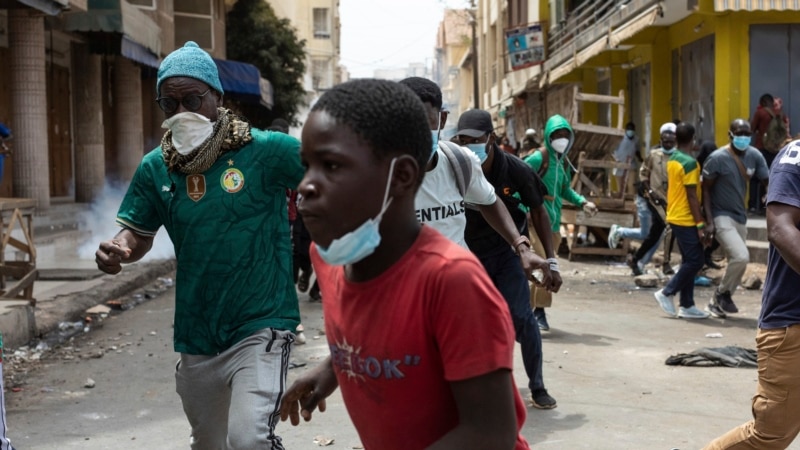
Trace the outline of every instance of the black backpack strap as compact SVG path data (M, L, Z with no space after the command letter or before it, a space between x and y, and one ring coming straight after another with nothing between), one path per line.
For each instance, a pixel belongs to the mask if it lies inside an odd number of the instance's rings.
M469 157L460 146L452 142L439 140L439 147L447 158L454 172L459 192L463 198L472 180L472 165Z

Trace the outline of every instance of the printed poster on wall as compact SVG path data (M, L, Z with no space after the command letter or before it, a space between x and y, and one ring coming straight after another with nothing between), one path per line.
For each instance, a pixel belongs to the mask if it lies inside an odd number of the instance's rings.
M535 24L506 30L506 36L509 58L512 70L517 70L543 63L545 55L544 40L544 36L541 24Z

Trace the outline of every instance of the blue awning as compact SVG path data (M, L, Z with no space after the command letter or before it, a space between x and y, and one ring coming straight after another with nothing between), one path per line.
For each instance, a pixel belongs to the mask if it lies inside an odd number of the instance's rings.
M259 69L254 65L237 61L214 59L218 69L220 81L227 97L229 95L251 103L259 103L266 107L271 109L273 102L273 98L272 87L269 81L262 78Z
M251 95L260 97L261 93L259 84L260 74L259 70L253 65L240 62L226 60L214 59L219 71L219 77L223 88L226 94L230 93L234 94Z
M123 35L121 40L120 53L123 56L129 59L153 68L158 69L160 65L160 60L151 52L148 49L127 37Z

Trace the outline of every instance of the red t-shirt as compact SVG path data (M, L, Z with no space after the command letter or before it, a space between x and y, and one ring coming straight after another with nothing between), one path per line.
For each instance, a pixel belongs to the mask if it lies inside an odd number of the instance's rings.
M417 240L401 259L377 278L361 283L347 282L342 267L325 264L312 244L311 257L323 296L326 334L331 353L333 366L346 407L366 449L424 449L458 425L458 411L448 382L470 379L501 369L513 369L514 332L507 306L477 259L467 250L453 243L432 228L424 225ZM513 384L518 430L525 420L525 405ZM516 450L529 449L524 437L518 434Z

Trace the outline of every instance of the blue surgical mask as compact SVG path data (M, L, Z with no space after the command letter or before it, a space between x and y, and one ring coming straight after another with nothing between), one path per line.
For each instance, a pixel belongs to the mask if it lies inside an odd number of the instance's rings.
M632 139L635 135L635 131L633 130L626 130L625 134L626 134L627 137Z
M749 146L751 141L751 136L733 136L733 146L737 149L742 151L746 150Z
M488 157L488 154L486 148L486 143L474 143L470 144L467 144L466 147L476 154L482 164Z
M439 113L436 130L431 130L432 140L432 149L431 153L429 157L429 162L433 156L436 152L438 148L438 144L441 124L441 113Z
M357 228L332 241L330 245L325 249L319 246L317 248L319 256L328 264L341 266L358 262L372 254L381 242L381 238L379 228L380 222L392 199L388 197L396 157L391 162L381 210L375 218L367 220Z

